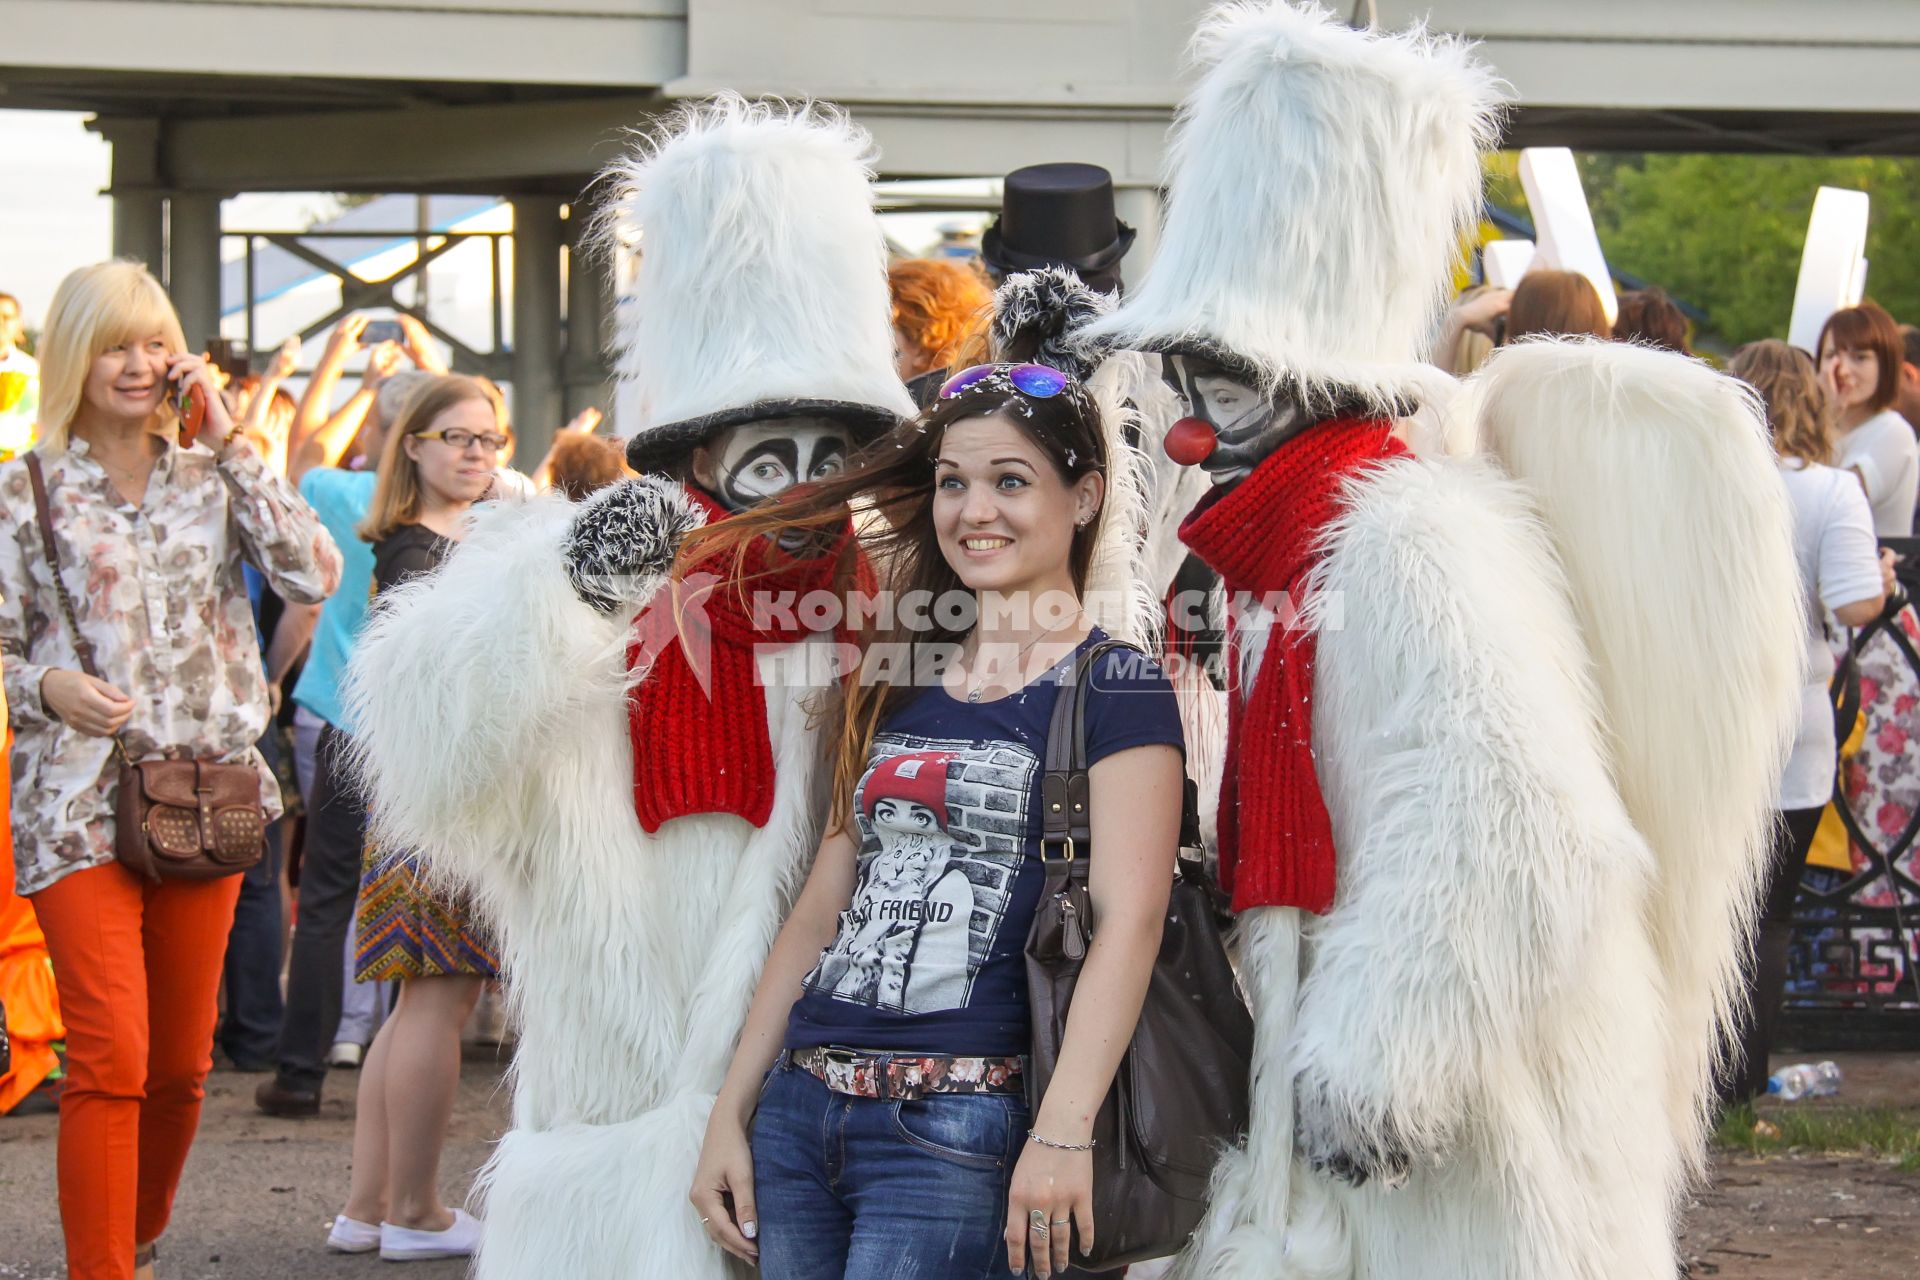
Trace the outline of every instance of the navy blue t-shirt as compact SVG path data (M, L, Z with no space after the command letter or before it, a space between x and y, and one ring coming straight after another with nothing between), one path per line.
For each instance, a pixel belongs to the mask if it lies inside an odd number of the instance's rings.
M859 861L853 900L790 1013L787 1048L829 1045L920 1054L1014 1056L1031 1049L1024 951L1045 878L1040 858L1041 786L1048 729L1061 682L1090 643L1105 636L1099 631L1018 694L973 705L937 686L924 689L881 725L853 800ZM1159 666L1130 648L1106 654L1091 676L1085 720L1089 766L1120 750L1150 744L1184 745L1173 689Z

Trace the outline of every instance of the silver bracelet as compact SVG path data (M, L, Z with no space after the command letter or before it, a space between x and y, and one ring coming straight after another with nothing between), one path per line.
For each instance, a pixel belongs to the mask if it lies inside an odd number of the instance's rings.
M1041 1136L1036 1132L1030 1131L1028 1135L1029 1140L1045 1147L1059 1150L1081 1152L1093 1150L1097 1143L1091 1139L1086 1144L1070 1144L1053 1141Z

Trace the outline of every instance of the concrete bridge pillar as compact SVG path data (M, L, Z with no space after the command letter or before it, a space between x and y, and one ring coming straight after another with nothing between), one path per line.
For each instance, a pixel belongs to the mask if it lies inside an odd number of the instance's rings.
M512 419L517 440L516 463L529 471L542 459L562 421L560 314L562 224L559 198L520 195L511 200L514 222L513 263Z

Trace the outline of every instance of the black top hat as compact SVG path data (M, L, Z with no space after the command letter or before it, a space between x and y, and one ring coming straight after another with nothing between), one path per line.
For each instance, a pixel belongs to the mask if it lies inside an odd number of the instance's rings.
M1004 180L1002 213L982 236L981 256L987 265L1001 275L1053 266L1071 267L1089 285L1104 292L1118 285L1117 266L1133 243L1136 231L1116 218L1111 174L1101 166L1079 163L1052 163L1025 167L1008 174Z

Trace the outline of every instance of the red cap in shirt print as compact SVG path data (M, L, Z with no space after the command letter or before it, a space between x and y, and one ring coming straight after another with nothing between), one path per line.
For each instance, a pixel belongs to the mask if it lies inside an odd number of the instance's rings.
M950 751L906 752L875 765L865 778L861 797L863 812L878 832L884 825L908 833L921 830L945 831L948 821L946 801L947 769L955 754Z

